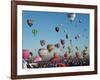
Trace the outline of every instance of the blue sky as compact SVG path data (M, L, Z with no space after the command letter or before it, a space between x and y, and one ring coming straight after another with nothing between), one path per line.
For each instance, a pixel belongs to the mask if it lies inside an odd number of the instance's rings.
M73 46L78 46L82 49L84 46L88 46L89 48L89 25L90 27L89 20L90 22L89 18L89 14L76 13L76 16L74 21L72 22L70 22L68 16L67 18L68 13L66 11L65 13L59 12L51 12L35 11L23 11L22 14L22 26L23 42L23 49L29 49L29 50L33 49L37 49L41 48L40 41L41 40L46 40L46 45L44 46L45 48L47 44L55 44L61 41L59 40L62 39L66 40L66 44L65 44L66 46L70 45L69 42L70 41L66 39L64 31L66 28L68 35L69 33L69 39L72 39ZM30 28L29 25L27 23L27 19L31 19L33 20L33 24ZM55 27L59 24L61 24L63 25L59 27L60 31L58 33L55 31ZM35 37L32 33L32 29L36 29L38 32L36 36ZM80 36L81 37L77 40L75 40L75 37L78 33ZM82 22L80 23L79 24L79 19Z

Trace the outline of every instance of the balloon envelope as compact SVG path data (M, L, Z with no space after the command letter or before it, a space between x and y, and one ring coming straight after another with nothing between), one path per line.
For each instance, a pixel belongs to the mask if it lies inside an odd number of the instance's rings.
M27 19L27 23L30 27L34 24L33 23L32 19Z
M75 39L79 39L80 37L80 35L78 33L75 37Z
M56 53L53 54L54 58L58 58L60 56Z
M39 56L35 56L33 59L34 62L37 62L42 61L42 58Z
M46 43L46 41L44 40L40 40L41 47L42 45L43 47Z
M68 55L66 51L64 54L64 57L68 57Z
M58 24L59 27L62 27L64 25L62 24Z
M55 31L58 32L59 32L59 27L55 27Z
M65 28L64 33L67 33L67 29L66 30Z
M48 44L47 47L48 51L50 52L54 49L54 45L52 44Z
M66 35L66 39L70 38L69 37L67 33Z
M69 53L71 53L71 48L68 46L67 48Z
M75 47L77 51L78 49L77 45L76 47Z
M30 54L29 50L25 50L24 48L23 53L23 59L26 60L29 58Z
M40 48L38 51L39 56L43 57L45 55L48 53L48 50L44 48Z
M79 20L79 23L81 23L81 20Z
M37 35L37 30L35 29L33 29L32 32L34 36Z
M60 39L62 40L60 41L63 46L65 44L65 40Z
M56 44L55 45L56 48L60 48L60 44L58 43Z
M68 18L71 22L75 20L76 14L74 13L68 13L68 17L67 15Z

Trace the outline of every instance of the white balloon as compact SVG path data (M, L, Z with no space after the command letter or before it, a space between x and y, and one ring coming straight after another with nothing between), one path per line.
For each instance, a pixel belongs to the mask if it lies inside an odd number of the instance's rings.
M68 17L70 21L74 21L76 17L76 14L74 13L70 13L69 12Z
M38 52L38 54L42 56L47 55L48 51L47 49L41 48L40 48Z

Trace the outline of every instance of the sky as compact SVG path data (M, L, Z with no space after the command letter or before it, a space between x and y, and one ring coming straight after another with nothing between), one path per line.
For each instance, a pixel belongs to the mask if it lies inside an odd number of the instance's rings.
M83 13L84 14L80 13L75 13L76 15L75 20L71 22L67 16L69 14L66 12L52 12L36 11L23 11L22 14L22 34L23 38L22 36L23 49L27 49L31 50L34 49L38 50L40 47L41 49L40 40L44 40L46 41L46 45L44 46L46 49L47 44L53 44L60 43L60 39L64 39L66 41L65 46L69 46L70 44L69 40L71 39L72 41L73 46L77 46L81 49L85 48L84 47L84 46L88 46L89 48L89 31L90 23L89 25L90 19L89 21L90 17L89 14ZM28 18L33 20L33 25L30 27L27 23ZM32 32L33 29L37 30L37 33L35 37L34 34ZM75 37L78 33L80 36L80 38L76 40ZM57 27L58 26L59 28L59 32L57 32L55 31L55 27ZM69 37L67 40L65 36L67 34L69 35ZM65 33L64 32L65 28L67 31L67 33ZM57 25L62 24L62 26L59 26Z

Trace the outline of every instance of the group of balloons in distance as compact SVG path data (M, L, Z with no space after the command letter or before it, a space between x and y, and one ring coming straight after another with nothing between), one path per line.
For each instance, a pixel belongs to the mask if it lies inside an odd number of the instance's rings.
M53 47L60 48L60 44L61 42L61 45L64 45L65 44L65 40L61 39L60 42L60 43L54 44L56 45L49 44L48 43L47 48L49 52L53 50L55 48ZM74 13L69 13L68 12L67 17L71 23L72 22L75 20L76 14ZM29 27L32 27L33 26L33 22L35 22L31 19L27 19L27 23ZM55 31L58 33L60 31L60 27L64 25L63 24L59 24L55 27ZM32 33L35 37L37 35L38 31L37 29L32 29ZM43 46L47 43L46 42L45 40L40 40L40 45ZM69 34L67 32L67 28L66 30L65 28L64 33L66 33L66 39L70 38L69 37ZM78 33L75 37L75 39L79 39L80 37L80 35ZM68 47L68 48L70 52L70 47ZM70 44L72 41L73 40L70 40ZM78 49L77 46L76 49ZM79 22L81 22L80 20Z
M72 22L75 20L76 16L76 14L74 13L68 13L67 17L71 23ZM31 19L27 19L27 23L30 28L32 26L34 21ZM62 26L64 24L59 24L56 28L55 26L55 31L58 32L59 32L60 28L59 30L59 26ZM34 36L38 34L36 33L39 32L35 29L33 29L32 32ZM66 38L68 38L68 35L66 35ZM80 20L79 22L81 22ZM66 30L65 31L66 33Z

